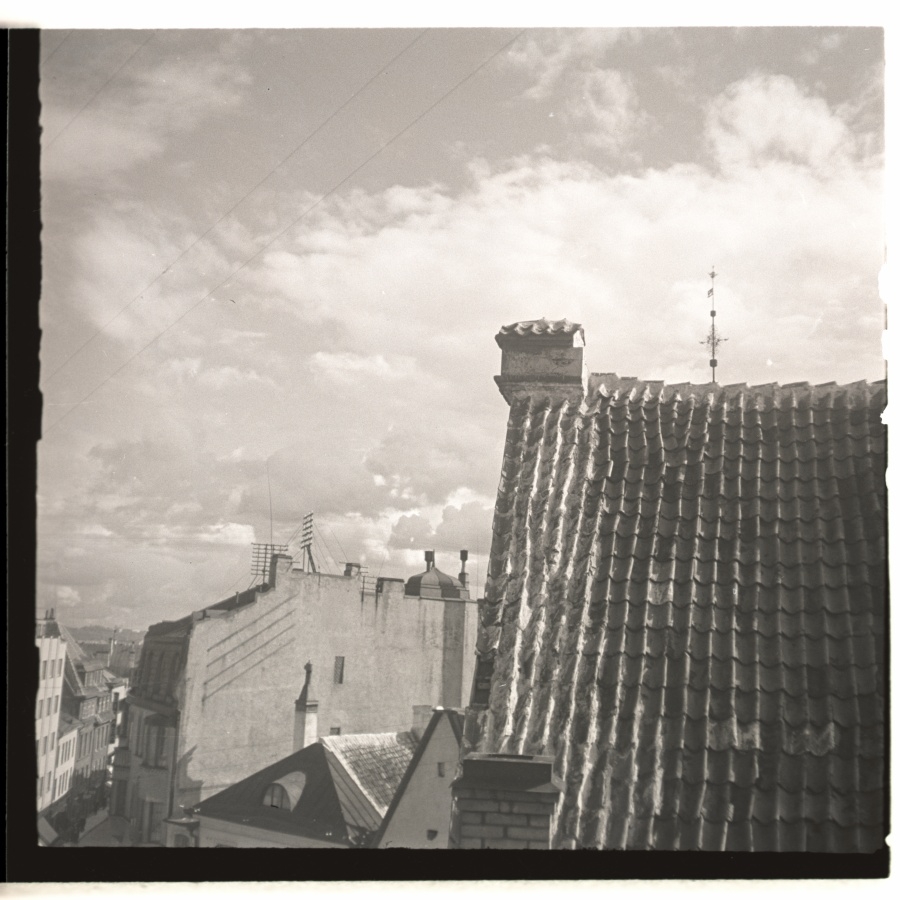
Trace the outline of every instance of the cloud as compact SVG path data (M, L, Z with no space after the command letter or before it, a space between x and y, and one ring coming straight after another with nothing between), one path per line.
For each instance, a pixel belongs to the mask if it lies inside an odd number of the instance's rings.
M65 80L57 76L42 92L42 122L45 138L42 174L45 178L86 182L120 173L165 153L176 133L196 129L211 117L238 105L252 78L229 54L227 37L220 43L219 52L181 47L183 36L156 32L147 43L155 46L144 50L145 37L136 33L131 45L109 43L121 56L90 63L107 67L95 77L106 78L86 101L66 89Z
M583 123L590 127L585 139L590 143L606 151L620 153L632 144L642 128L646 127L649 118L640 108L637 94L629 81L621 72L610 69L597 69L583 75L581 98L570 100L567 107L569 121Z
M373 378L391 381L400 381L411 377L415 374L416 366L415 360L410 357L394 356L388 359L382 354L368 356L352 353L333 353L318 351L309 358L309 368L315 377L322 377L346 385L366 379Z
M841 164L854 149L854 139L846 125L828 106L824 99L804 93L792 79L780 75L758 75L733 84L710 105L707 122L707 134L714 156L722 167L757 165L777 160L790 162L819 170L829 164Z
M506 58L510 66L527 72L534 81L524 94L526 98L537 101L547 99L562 80L574 70L578 71L595 66L601 62L611 47L625 38L628 33L618 29L567 29L537 30L529 33L513 45Z

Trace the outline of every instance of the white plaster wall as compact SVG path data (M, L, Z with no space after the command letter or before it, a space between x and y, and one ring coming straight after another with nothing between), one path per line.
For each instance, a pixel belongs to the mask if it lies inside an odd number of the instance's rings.
M179 767L176 806L196 803L293 752L294 702L303 686L305 662L313 663L311 699L318 701L318 736L327 735L338 726L343 734L405 730L411 725L413 705L441 704L444 602L404 597L402 584L386 595L361 597L358 579L291 571L289 560L280 563L275 589L259 596L256 602L217 617L195 621L184 672L178 747ZM467 701L474 665L476 604L465 604L466 624L463 633L462 698ZM335 656L345 657L344 684L334 684Z
M381 838L378 848L444 849L448 848L451 810L451 796L450 785L455 777L459 759L459 745L446 715L442 716ZM439 833L432 841L427 838L427 830L435 830ZM443 777L438 776L438 762L443 765Z

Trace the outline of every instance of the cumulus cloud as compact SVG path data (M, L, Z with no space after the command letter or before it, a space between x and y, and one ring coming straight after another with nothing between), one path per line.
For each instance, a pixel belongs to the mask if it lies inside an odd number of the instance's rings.
M840 163L853 149L853 138L846 125L828 106L824 99L806 94L792 79L778 75L758 75L733 84L709 106L707 133L715 158L724 167L761 164L775 160L784 160L819 170L828 163Z
M42 113L46 145L41 173L47 178L63 178L84 182L118 173L164 152L174 133L196 128L212 115L239 103L250 80L249 73L227 56L227 38L220 46L221 53L201 52L179 53L179 36L156 32L149 40L140 32L118 44L116 58L110 53L94 64L107 67L96 74L107 79L86 102L73 93L69 94L55 83L49 102L45 91ZM143 47L154 42L162 57ZM66 105L55 106L61 99Z
M626 37L633 39L635 34L616 29L556 29L531 31L523 38L516 42L506 57L510 66L527 71L534 81L525 92L526 98L534 100L548 99L558 85L573 69L580 70L594 66L601 62L610 48Z
M415 360L409 357L395 356L388 358L381 354L369 356L352 353L334 353L318 351L309 358L309 367L315 377L323 377L342 384L351 384L361 380L373 378L396 382L413 376L416 368Z

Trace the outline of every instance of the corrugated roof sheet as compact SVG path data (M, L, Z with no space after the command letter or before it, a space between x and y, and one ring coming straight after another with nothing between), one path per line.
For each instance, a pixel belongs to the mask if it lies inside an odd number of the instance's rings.
M758 386L674 385L594 375L584 402L522 399L511 406L479 641L480 654L495 654L487 711L468 715L473 750L554 755L565 788L553 846L648 849L870 851L883 844L885 523L885 430L879 417L886 403L885 384Z
M412 732L377 734L357 734L322 737L319 742L335 755L346 770L352 775L367 798L373 803L380 816L384 815L414 754L418 741Z

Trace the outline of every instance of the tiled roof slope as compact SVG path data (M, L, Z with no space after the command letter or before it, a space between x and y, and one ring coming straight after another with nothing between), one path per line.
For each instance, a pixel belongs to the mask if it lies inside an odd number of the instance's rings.
M478 648L482 658L494 656L487 711L469 713L467 744L474 751L554 754L557 774L566 782L553 846L643 849L870 851L883 844L885 505L884 383L847 385L673 386L593 375L585 401L523 399L512 404L493 529L494 535Z
M411 732L375 734L359 734L321 737L319 742L333 753L345 768L355 779L365 795L383 817L414 754L418 741Z

